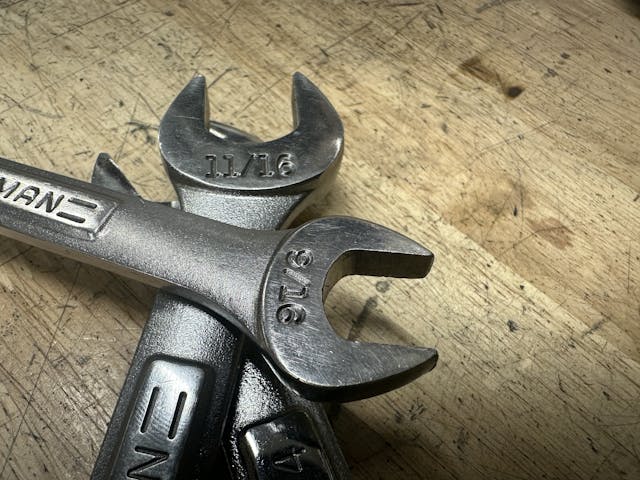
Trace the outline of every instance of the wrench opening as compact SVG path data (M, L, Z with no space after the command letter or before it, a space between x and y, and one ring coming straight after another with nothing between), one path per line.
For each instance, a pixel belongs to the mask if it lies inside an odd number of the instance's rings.
M359 274L417 278L426 276L433 261L433 254L412 240L391 230L365 221L342 217L329 217L307 223L297 229L281 244L268 269L263 288L260 320L263 337L275 363L292 378L299 392L310 399L348 401L380 394L405 384L435 366L438 354L433 349L394 345L352 342L338 336L327 319L324 304L327 294L339 279L348 275Z
M279 138L264 142L254 137L246 138L228 131L221 135L218 129L210 127L206 80L202 75L195 76L173 102L162 120L159 131L159 146L169 175L175 183L197 187L227 191L252 193L293 189L299 192L310 191L327 176L334 176L340 162L343 146L343 128L339 116L329 101L315 85L302 74L297 73L293 75L292 88L293 131Z
M325 300L338 281L347 276L358 275L380 277L409 278L423 278L429 273L434 259L433 255L410 255L394 252L375 252L363 250L348 251L339 258L330 268L323 287L323 302Z

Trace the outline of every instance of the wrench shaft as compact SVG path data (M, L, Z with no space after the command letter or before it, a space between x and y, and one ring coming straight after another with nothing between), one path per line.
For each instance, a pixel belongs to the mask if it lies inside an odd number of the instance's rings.
M84 182L55 174L0 158L0 233L53 252L89 263L144 282L157 287L165 287L206 306L234 323L246 333L256 334L247 327L255 321L256 296L269 261L269 252L274 252L283 232L263 232L259 235L247 235L245 230L203 218ZM246 288L238 290L240 284Z
M161 292L156 297L151 315L145 326L92 474L92 480L105 480L113 478L125 478L124 472L134 471L147 463L150 457L144 452L155 451L159 459L152 472L158 477L170 479L214 477L215 462L225 423L234 394L243 337L224 326L223 320L179 297Z

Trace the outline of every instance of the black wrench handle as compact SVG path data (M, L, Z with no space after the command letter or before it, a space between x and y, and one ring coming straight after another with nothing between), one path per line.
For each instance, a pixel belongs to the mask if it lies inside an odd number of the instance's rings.
M212 474L213 463L218 452L225 423L239 373L233 367L239 363L244 337L222 325L212 314L174 295L160 292L156 297L153 309L144 329L95 465L91 479L96 480L139 478L189 479Z
M208 312L174 295L161 292L157 295L152 314L145 326L92 474L92 480L139 478L190 479L216 475L216 461L227 417L232 418L225 440L229 466L235 479L255 478L260 480L283 477L302 480L307 478L340 480L348 478L348 469L322 406L298 396L275 375L262 355L253 349L244 349L244 337L228 328Z

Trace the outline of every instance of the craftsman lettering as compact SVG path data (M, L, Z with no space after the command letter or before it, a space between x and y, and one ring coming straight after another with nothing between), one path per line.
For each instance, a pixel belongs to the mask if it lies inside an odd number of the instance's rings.
M48 184L18 173L8 174L0 170L0 203L21 210L36 214L58 222L77 227L92 233L104 222L115 205L113 201L106 200L103 202L96 199L81 198L72 190L58 186L54 188Z
M52 213L58 208L65 197L65 194L58 194L52 191L42 191L39 187L32 185L23 185L20 181L14 180L9 180L5 177L0 177L0 195L2 199L8 200L14 203L21 203L27 206L31 206L35 209L42 209L47 213Z
M249 154L248 158L238 158L233 154L229 153L220 155L215 154L207 155L206 159L208 163L208 170L205 174L205 177L219 179L230 179L251 176L261 178L279 178L291 176L298 169L294 157L291 153L282 153L278 155L264 153L253 153Z
M149 476L143 471L159 465L167 461L170 456L169 452L140 445L138 445L133 448L135 452L144 454L152 457L152 458L135 466L127 471L127 477L134 479L141 479L158 478ZM171 423L167 432L167 438L172 441L176 436L188 393L183 391L179 394L172 418ZM148 404L144 414L142 423L140 427L140 433L144 435L149 429L160 393L160 387L157 386L152 389ZM165 425L163 421L158 421L158 426L154 430L157 434L157 429ZM152 441L158 438L151 435L146 441ZM156 474L163 469L157 470L156 468ZM164 412L160 408L161 416Z
M9 183L5 177L0 177L0 192L3 198L7 198L20 186L20 182L16 181Z
M285 472L298 474L303 473L304 469L301 457L307 453L306 449L302 447L292 447L290 450L281 452L273 456L273 463L275 469Z
M120 435L122 442L113 461L109 475L104 478L115 479L167 479L183 478L178 474L181 459L192 446L188 442L192 428L199 428L200 417L196 416L195 407L202 397L206 372L202 368L177 358L173 360L158 359L152 360L140 374L141 383L133 398L129 399L128 417L123 419L120 427L125 429Z
M135 452L151 457L150 459L134 467L127 471L127 477L136 480L147 480L160 477L150 476L147 474L149 469L165 462L169 459L169 454L166 452L149 448L137 446L139 447L135 447Z

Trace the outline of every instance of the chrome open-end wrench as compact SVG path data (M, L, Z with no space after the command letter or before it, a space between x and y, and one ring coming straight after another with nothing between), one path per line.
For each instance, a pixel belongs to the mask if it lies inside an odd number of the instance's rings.
M214 462L225 420L235 397L236 420L231 428L234 432L239 420L251 420L251 428L226 442L235 453L240 451L239 445L252 445L244 454L230 455L229 462L234 478L274 478L273 471L290 472L294 465L299 478L346 479L348 470L322 406L298 396L275 376L258 353L252 352L257 361L245 360L252 373L244 375L242 395L234 395L243 346L242 337L210 313L183 299L166 293L159 293L149 320L146 324L92 474L93 480L123 477L129 472L161 478L195 478L214 474ZM302 204L312 200L335 175L330 171L311 184L280 188L276 178L266 190L257 188L249 192L222 192L215 187L193 188L173 176L176 189L183 200L187 189L188 202L182 200L179 206L190 212L241 226L270 229L285 225ZM161 124L161 143L170 150L173 143L166 133L166 123L173 125L185 116L184 109L198 106L202 115L207 102L205 77L195 77L175 100ZM100 155L91 182L134 195L138 194L108 156ZM258 140L248 134L203 118L213 135L193 141L210 141L241 145ZM170 439L165 425L172 425L181 395L195 400L194 412L179 419L181 436ZM190 381L194 363L211 372L210 385L203 385ZM264 217L243 214L247 203L281 207L262 209ZM332 166L339 161L340 150L329 153L330 157L316 159L316 165ZM296 77L295 94L304 88L318 95L303 77ZM179 129L181 137L189 137L190 123ZM170 370L173 378L167 383L165 375L158 375L159 370ZM266 430L270 432L267 444L257 435ZM338 137L327 141L341 142L341 129L335 129ZM195 157L191 163L208 163L208 159ZM336 114L331 121L340 121Z
M344 217L329 217L313 220L293 229L272 232L243 229L142 200L137 197L0 158L0 233L41 248L111 270L182 296L211 310L239 329L267 354L273 365L291 381L299 392L311 399L346 401L383 393L406 383L434 367L438 354L430 348L351 342L337 336L325 316L324 300L332 286L341 278L350 274L418 278L427 275L433 260L431 252L403 235L367 221Z

